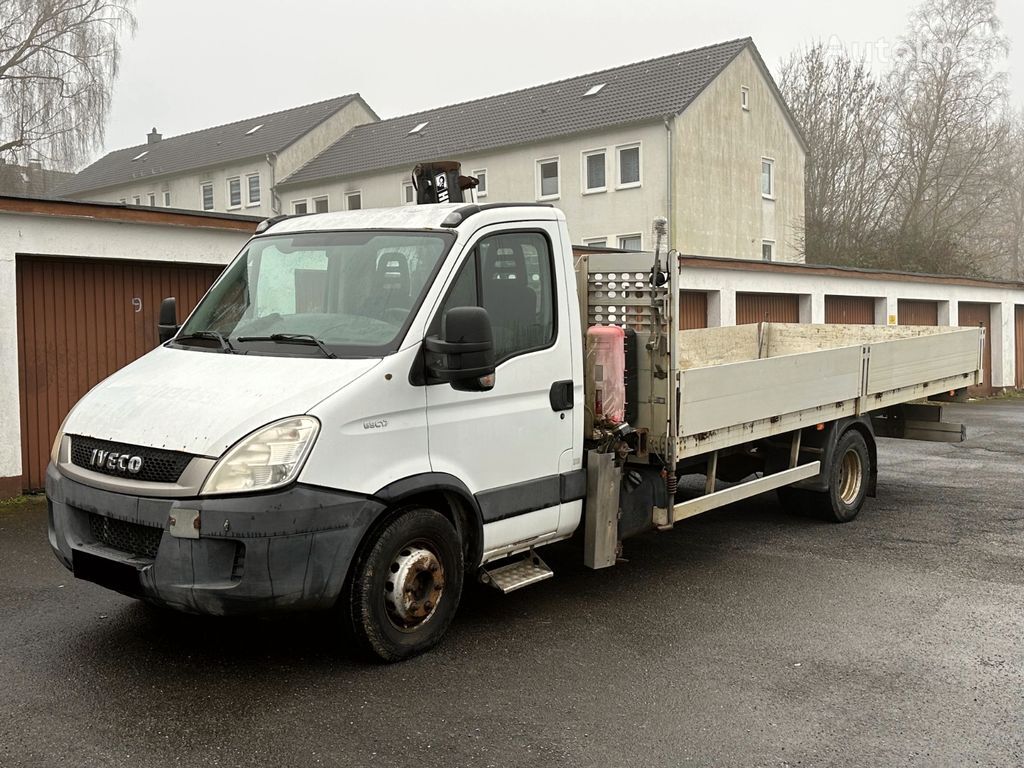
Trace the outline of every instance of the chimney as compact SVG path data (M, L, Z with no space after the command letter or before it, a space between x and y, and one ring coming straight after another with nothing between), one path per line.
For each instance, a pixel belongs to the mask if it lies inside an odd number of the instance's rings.
M147 136L147 143L150 145L154 144L162 140L162 134L158 133L154 126L152 130Z
M37 156L29 159L28 164L28 168L34 171L41 170L42 166L41 159Z

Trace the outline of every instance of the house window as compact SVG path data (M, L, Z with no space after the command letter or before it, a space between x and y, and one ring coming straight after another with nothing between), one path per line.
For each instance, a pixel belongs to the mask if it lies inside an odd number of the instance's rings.
M141 205L141 197L137 195L133 196L132 200L134 205Z
M416 203L416 191L414 185L410 182L403 182L402 187L402 203L406 205Z
M261 201L261 195L260 178L259 174L252 174L247 176L248 206L252 206L259 205Z
M308 213L308 203L306 199L292 201L293 214L298 215L303 215Z
M607 191L606 179L606 151L602 149L583 153L583 184L584 194Z
M749 101L750 89L746 86L741 86L741 108L746 111L750 110Z
M641 152L639 144L617 147L618 161L618 189L637 187L641 186Z
M171 207L171 193L168 191L163 191L163 203L164 207Z
M328 196L322 196L313 198L313 207L315 213L325 213L329 211L328 202Z
M552 158L537 161L537 195L538 199L550 199L559 197L559 162L558 158Z
M478 180L478 184L476 188L476 197L479 198L486 197L488 193L487 182L487 169L474 170L471 175Z
M357 192L346 193L345 200L346 198L346 210L359 210L362 208L361 201L361 192L357 191Z
M213 210L214 208L214 188L212 183L205 183L201 185L201 193L202 209L206 211Z
M642 234L632 234L630 235L623 235L618 237L618 248L625 250L638 251L642 250Z
M774 171L774 160L767 158L762 158L761 165L761 190L763 198L774 199L775 194Z
M120 204L126 204L127 201L126 198L120 198L119 201Z
M241 207L241 181L239 177L236 177L228 179L228 207L229 209Z
M766 239L762 241L762 261L773 261L774 253L775 241Z
M606 237L600 238L591 238L583 240L583 244L586 246L600 247L603 248L607 247L607 243L608 241Z
M148 205L151 207L155 207L156 203L156 197L155 193L150 192L147 196Z

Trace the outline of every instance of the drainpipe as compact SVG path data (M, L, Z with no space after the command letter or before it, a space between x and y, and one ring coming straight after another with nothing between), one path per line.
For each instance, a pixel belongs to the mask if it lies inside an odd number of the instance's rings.
M664 118L664 123L666 130L667 156L666 208L665 215L667 222L667 243L666 252L669 252L675 248L673 218L674 220L673 199L673 188L674 184L673 171L673 139L672 120L674 116L670 115Z
M280 201L276 189L276 161L279 155L275 152L265 154L265 158L270 170L270 183L269 187L270 191L271 213L272 216L280 214L281 210Z

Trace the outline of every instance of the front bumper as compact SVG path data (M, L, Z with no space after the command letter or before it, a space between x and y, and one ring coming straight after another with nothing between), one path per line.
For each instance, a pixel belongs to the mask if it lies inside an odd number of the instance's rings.
M79 577L132 596L185 611L219 615L271 612L286 609L319 609L332 607L342 589L349 566L366 531L385 506L365 496L300 485L278 491L241 496L182 499L140 497L96 489L65 477L51 464L46 475L50 543L60 561ZM199 512L198 538L183 538L170 533L170 517L185 517Z

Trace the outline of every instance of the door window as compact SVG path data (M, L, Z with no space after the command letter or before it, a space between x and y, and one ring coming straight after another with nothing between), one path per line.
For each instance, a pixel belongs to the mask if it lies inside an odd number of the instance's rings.
M489 236L478 242L471 256L463 266L430 332L439 334L442 319L449 309L462 306L480 306L487 310L492 326L495 345L495 359L499 363L518 354L549 346L555 338L555 297L551 248L548 239L542 234L535 232L514 232Z

